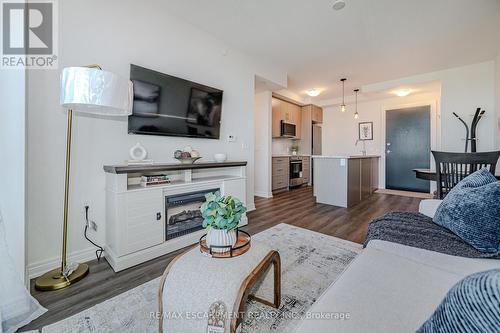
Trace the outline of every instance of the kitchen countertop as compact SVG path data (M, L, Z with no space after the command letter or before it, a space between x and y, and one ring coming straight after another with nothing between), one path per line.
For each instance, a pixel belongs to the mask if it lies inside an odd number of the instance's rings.
M380 155L313 155L312 158L319 159L353 159L372 158L380 158Z
M272 155L272 157L278 157L276 158L283 157L311 157L311 155L303 154L292 155L290 154L278 154L276 155Z

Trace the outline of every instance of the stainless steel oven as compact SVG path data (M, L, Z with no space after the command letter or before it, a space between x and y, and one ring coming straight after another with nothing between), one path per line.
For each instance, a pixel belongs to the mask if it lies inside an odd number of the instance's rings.
M286 121L281 120L281 124L280 135L282 137L296 137L296 125L292 123L284 122Z
M289 176L290 174L289 186L292 187L299 186L303 184L303 172L302 159L299 157L292 157L294 156L290 157L290 169Z

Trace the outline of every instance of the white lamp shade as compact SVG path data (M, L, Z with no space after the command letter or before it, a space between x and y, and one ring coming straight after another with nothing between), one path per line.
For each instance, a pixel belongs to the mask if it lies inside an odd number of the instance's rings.
M109 116L126 116L132 114L132 107L133 89L132 82L113 73L94 68L82 67L69 67L63 69L61 79L61 89L60 104L65 107L73 110L77 112Z

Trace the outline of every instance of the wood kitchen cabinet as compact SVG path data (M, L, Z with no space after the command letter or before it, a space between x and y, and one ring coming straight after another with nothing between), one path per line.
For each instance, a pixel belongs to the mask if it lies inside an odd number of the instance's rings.
M283 121L297 125L296 126L296 138L301 138L301 123L302 119L301 114L301 107L295 104L273 97L272 100L272 137L280 137L280 127L281 121Z
M315 105L311 105L311 119L313 123L322 123L323 121L323 112L322 108Z
M282 111L281 111L284 106L283 101L279 99L275 98L272 98L272 137L280 137L280 123L282 115Z
M289 186L289 157L272 157L272 191L286 190Z
M311 165L309 156L303 156L301 157L302 161L302 168L303 172L302 174L303 180L303 184L310 184L311 170L310 164Z
M290 172L290 158L286 156L281 156L277 157L272 157L272 192L286 190L289 188ZM303 182L297 185L305 185L309 184L311 175L311 158L308 156L297 156L302 162L302 176Z
M312 123L322 123L323 121L323 110L321 107L311 104L302 107L303 112L310 113L310 118Z
M348 184L347 207L353 206L372 195L372 194L378 187L378 171L379 157L365 157L363 158L352 158L348 160L348 179L347 184Z
M287 108L289 112L291 118L290 122L296 125L296 138L299 139L301 138L302 116L301 118L301 107L295 104L289 103L287 103Z

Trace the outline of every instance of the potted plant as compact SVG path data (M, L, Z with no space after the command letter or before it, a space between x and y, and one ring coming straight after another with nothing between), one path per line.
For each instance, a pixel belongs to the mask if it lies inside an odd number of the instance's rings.
M202 205L200 209L203 217L203 226L207 231L206 242L208 247L213 246L234 246L236 242L236 229L240 222L242 216L246 210L241 201L236 198L229 195L227 196L222 196L219 191L212 193L205 194L206 201ZM224 252L228 249L220 248L213 248L212 251L217 252Z

